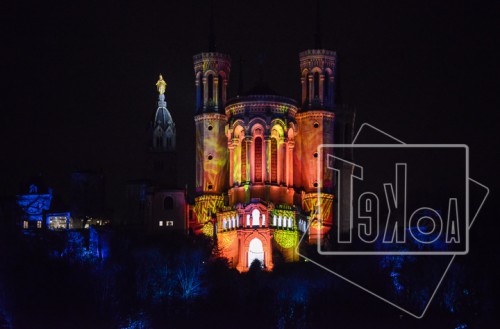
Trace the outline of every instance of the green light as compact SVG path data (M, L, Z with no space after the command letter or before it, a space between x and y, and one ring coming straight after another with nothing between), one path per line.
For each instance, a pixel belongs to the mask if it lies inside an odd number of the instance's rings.
M296 246L298 242L298 233L297 231L275 230L274 233L274 239L282 248L286 249L291 248Z
M203 227L201 230L204 234L210 237L214 236L213 235L213 224L211 222L207 222Z

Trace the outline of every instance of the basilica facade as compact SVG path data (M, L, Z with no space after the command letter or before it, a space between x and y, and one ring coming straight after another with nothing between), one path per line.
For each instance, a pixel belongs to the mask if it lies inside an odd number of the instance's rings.
M213 237L222 255L228 259L231 266L245 272L256 258L267 269L272 269L277 257L286 261L296 261L298 257L295 251L300 238L305 234L308 242L313 244L319 236L324 237L333 229L333 210L335 206L335 182L332 171L327 169L326 158L318 149L321 144L352 143L354 114L348 107L336 105L336 52L318 47L300 52L297 70L297 80L301 83L302 96L300 101L278 95L262 82L246 93L233 98L228 98L227 91L230 81L231 61L230 55L211 50L194 56L194 72L196 91L196 106L194 118L196 130L196 193L195 203L191 208L194 215L189 217L188 224L190 231Z

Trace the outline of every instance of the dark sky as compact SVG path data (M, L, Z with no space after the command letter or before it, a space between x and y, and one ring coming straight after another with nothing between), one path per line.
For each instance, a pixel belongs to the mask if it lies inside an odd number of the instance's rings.
M56 190L64 192L69 172L83 169L103 170L107 176L109 194L123 193L123 185L128 179L139 178L148 142L148 127L156 105L155 81L161 71L168 83L166 95L169 109L176 123L180 161L183 165L178 179L192 187L194 178L194 81L192 56L208 48L209 1L102 1L43 1L18 3L16 9L16 25L14 29L15 55L14 68L20 84L11 96L13 105L2 109L0 129L4 159L0 195L16 194L20 181L35 173L43 173ZM364 1L340 0L321 2L321 13L324 48L337 50L342 102L357 106L357 127L367 121L409 143L467 143L471 148L471 173L480 179L487 179L489 152L483 141L493 140L495 123L488 108L468 108L465 81L470 59L464 41L468 33L465 26L467 8L462 1ZM264 57L265 78L273 89L286 96L298 97L300 87L298 53L312 47L316 16L314 1L291 1L255 0L251 1L215 1L215 25L218 51L229 53L233 59L230 86L231 95L236 91L239 71L238 58L243 56L245 88L250 88L257 78L259 55Z

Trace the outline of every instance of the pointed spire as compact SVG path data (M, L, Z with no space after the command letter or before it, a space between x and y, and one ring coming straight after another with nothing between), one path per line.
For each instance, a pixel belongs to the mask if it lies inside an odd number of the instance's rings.
M210 12L209 31L209 47L208 51L211 52L215 52L216 50L215 36L214 27L214 4L213 0L211 0L210 3Z
M314 44L315 49L322 49L322 40L321 29L321 25L320 4L320 0L317 0L316 3L316 23L315 42L315 46Z

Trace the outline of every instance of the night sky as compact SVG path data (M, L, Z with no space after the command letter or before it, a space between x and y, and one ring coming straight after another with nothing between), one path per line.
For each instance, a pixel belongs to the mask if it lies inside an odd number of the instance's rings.
M107 1L23 2L17 4L14 34L15 74L19 82L18 87L6 96L13 104L1 110L0 133L4 158L0 196L16 194L20 183L32 174L42 173L60 195L66 193L70 171L79 170L101 170L106 174L109 206L116 209L116 201L123 195L126 180L144 177L143 166L149 140L148 130L156 105L157 95L155 84L160 72L168 83L166 98L177 129L179 160L183 165L179 173L179 185L194 185L194 125L195 95L192 55L208 50L209 2L181 1ZM494 167L490 162L496 125L491 108L484 106L470 106L471 99L465 83L473 54L465 41L471 32L466 29L466 5L461 1L340 1L321 1L323 46L338 52L338 78L342 102L357 106L356 128L366 121L409 143L465 143L471 147L471 175L486 184L490 178L488 174ZM239 56L243 58L244 89L249 89L258 78L259 58L263 58L264 79L280 94L298 99L300 88L298 53L313 46L316 15L314 1L215 1L215 26L217 51L229 53L233 59L230 81L230 97L236 94L239 72Z
M144 177L150 137L151 120L156 109L158 95L155 84L161 72L167 82L166 99L177 130L178 185L193 190L195 174L195 93L193 55L208 50L209 22L209 1L108 1L36 1L26 0L0 11L0 17L12 18L13 25L3 29L2 54L11 58L1 62L3 87L0 102L0 203L20 192L20 186L32 176L42 174L62 202L68 204L70 172L86 170L101 171L105 174L108 206L119 224L122 213L127 181ZM408 143L468 144L470 150L470 176L491 188L491 194L471 231L469 255L457 257L466 268L473 287L490 292L491 296L472 296L485 311L494 296L499 296L495 279L500 277L498 243L499 222L497 197L498 185L498 108L488 103L499 91L491 92L490 83L499 79L487 59L491 46L498 43L498 35L494 37L488 21L499 22L496 12L481 4L457 0L421 0L389 1L321 0L322 47L338 51L337 94L342 103L356 106L356 130L365 121ZM260 70L270 87L282 95L298 99L300 95L299 52L313 48L316 23L316 1L280 0L214 1L216 42L218 51L231 54L233 61L229 85L229 97L236 96L240 72L239 59L243 59L244 89L250 89L259 78ZM491 19L471 23L479 10ZM451 271L461 271L461 267L452 267ZM435 189L443 186L436 182Z

